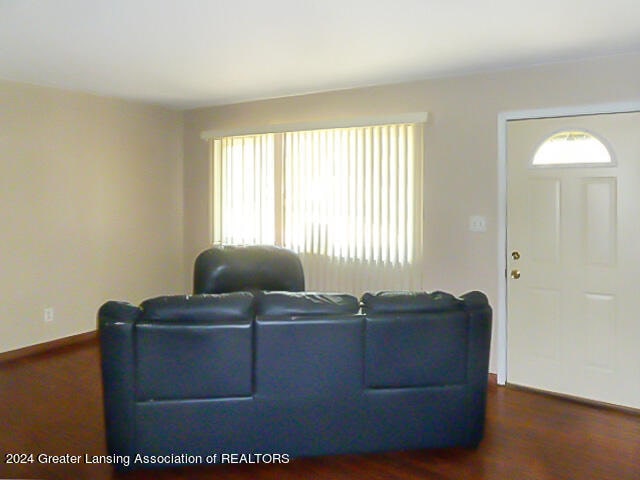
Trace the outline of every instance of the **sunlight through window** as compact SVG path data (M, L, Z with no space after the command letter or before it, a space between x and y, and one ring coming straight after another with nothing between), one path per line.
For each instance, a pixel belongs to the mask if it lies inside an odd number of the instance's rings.
M585 131L562 131L547 138L537 150L534 156L532 166L554 166L611 164L613 161L610 153L606 146L598 139L591 134Z

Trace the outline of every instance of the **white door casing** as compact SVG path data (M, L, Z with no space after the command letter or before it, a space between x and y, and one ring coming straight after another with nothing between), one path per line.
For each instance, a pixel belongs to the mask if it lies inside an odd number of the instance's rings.
M640 409L640 316L633 313L637 279L640 275L640 152L640 113L611 114L524 120L507 122L507 159L508 173L506 263L507 271L520 270L520 279L507 278L507 382ZM550 135L564 129L589 131L604 139L614 154L614 162L611 166L531 167L531 161L537 147ZM511 257L513 250L521 255L517 260Z

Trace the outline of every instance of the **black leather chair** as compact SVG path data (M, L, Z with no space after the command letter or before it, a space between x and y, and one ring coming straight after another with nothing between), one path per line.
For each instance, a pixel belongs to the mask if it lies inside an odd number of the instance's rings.
M303 268L299 258L295 253L287 249L275 246L230 246L218 245L203 251L196 259L194 267L194 283L193 288L194 294L211 293L224 293L240 291L304 291L305 283Z

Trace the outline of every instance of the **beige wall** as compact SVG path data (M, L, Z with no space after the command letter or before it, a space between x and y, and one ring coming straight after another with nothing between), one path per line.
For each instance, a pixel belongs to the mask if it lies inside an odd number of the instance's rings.
M425 290L441 289L459 293L478 288L488 294L493 305L497 305L498 273L498 233L497 138L497 116L503 111L587 105L640 100L640 55L624 55L584 61L452 78L437 79L406 84L366 88L193 110L185 114L184 142L185 273L189 272L194 256L208 244L208 152L206 142L200 139L200 132L211 129L231 129L260 126L272 123L290 123L428 110L431 120L426 130L425 209ZM468 232L468 216L474 214L486 215L488 221L488 233L480 234ZM491 370L496 370L496 359L493 351Z
M182 113L94 96L0 81L0 352L35 344L95 329L96 308L108 298L138 302L147 296L182 291L184 274L182 270ZM54 307L53 323L43 323L44 307Z
M640 100L640 55L626 55L586 61L394 85L285 98L195 110L185 113L95 96L0 81L0 352L94 329L96 308L109 298L138 302L149 296L190 290L193 258L208 245L208 147L199 134L208 129L228 129L419 111L430 111L430 122L426 130L425 209L425 288L463 292L470 289L483 289L497 305L498 254L497 207L497 115L502 111L584 105ZM486 215L489 229L486 234L472 234L467 229L468 215ZM43 308L54 307L55 321L46 325L43 321Z

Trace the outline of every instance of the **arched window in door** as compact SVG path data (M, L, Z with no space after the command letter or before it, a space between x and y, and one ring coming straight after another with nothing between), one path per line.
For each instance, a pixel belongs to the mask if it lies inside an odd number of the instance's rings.
M607 147L602 141L592 134L586 131L578 130L566 130L554 134L549 137L539 146L534 155L532 163L533 167L554 166L603 165L604 166L613 164L613 158L611 153Z

